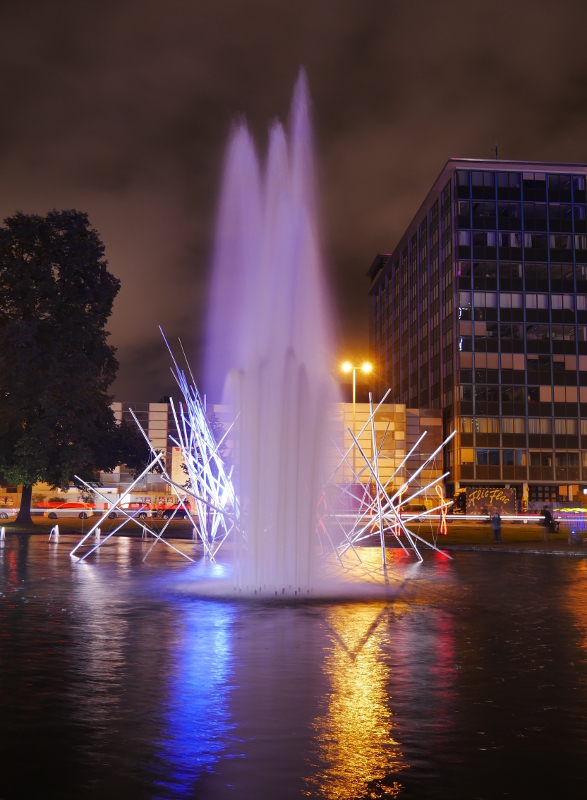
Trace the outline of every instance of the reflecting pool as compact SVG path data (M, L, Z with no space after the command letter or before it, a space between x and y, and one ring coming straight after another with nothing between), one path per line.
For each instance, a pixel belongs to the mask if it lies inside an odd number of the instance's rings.
M97 551L94 562L71 563L67 536L50 546L41 536L20 539L9 534L0 554L0 798L237 798L584 797L587 790L587 559L521 555L459 553L452 562L430 556L419 568L397 551L389 551L391 584L389 595L284 603L207 599L185 590L206 572L183 565L175 555L155 550L146 565L140 564L146 543L121 537ZM364 563L377 562L378 550L363 550Z

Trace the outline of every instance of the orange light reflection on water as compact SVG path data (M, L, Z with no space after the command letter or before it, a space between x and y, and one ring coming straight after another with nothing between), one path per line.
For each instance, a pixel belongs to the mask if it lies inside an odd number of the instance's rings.
M392 735L393 721L387 688L389 680L389 668L382 657L388 639L387 624L390 607L384 603L332 607L325 617L330 633L330 645L327 649L324 668L329 684L329 689L321 704L320 712L314 723L317 736L319 768L309 780L312 792L326 798L352 798L363 795L368 787L374 791L370 796L398 796L402 786L396 782L380 784L384 777L406 766L403 762L399 744Z
M576 644L583 649L587 651L587 560L581 559L575 566L573 580L568 582L564 598L572 619L578 632L580 637Z

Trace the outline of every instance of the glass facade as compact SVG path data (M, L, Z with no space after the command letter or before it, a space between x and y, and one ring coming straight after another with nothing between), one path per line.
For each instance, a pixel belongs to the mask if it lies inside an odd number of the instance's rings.
M446 454L446 466L460 485L496 483L529 487L529 499L540 500L577 492L579 483L587 484L587 276L586 167L581 165L516 164L512 162L450 160L393 254L378 255L370 269L372 310L371 345L378 369L375 390L380 396L391 386L390 402L442 409L446 435L456 428L453 450Z

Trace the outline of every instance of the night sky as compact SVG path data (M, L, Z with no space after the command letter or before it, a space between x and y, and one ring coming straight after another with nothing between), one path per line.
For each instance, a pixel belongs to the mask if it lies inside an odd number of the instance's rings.
M16 212L45 213L53 207L85 210L104 241L111 270L123 283L109 326L121 365L114 391L118 400L156 401L171 388L168 364L157 327L160 322L170 337L182 336L198 376L203 345L208 269L223 152L233 119L244 113L263 148L267 126L275 116L286 117L299 65L306 66L313 99L324 247L329 278L338 312L339 355L361 357L368 345L367 269L376 253L392 249L449 156L489 157L497 139L500 158L587 161L587 2L575 2L502 2L299 0L156 2L80 2L0 0L0 218Z

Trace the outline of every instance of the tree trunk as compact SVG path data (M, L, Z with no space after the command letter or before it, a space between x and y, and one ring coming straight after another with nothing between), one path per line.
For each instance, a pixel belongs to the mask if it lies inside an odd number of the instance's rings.
M31 511L32 485L28 486L23 486L20 507L18 515L15 521L17 523L30 525L32 524Z

